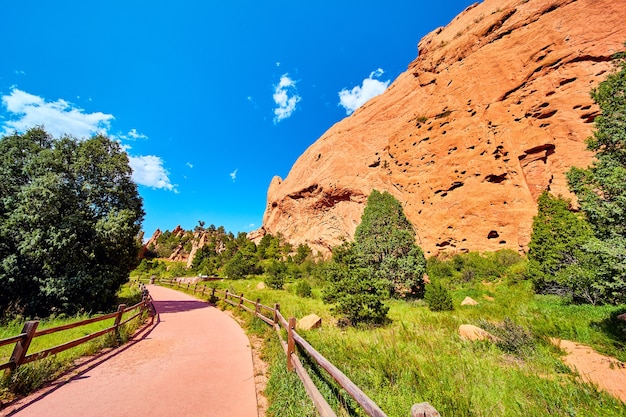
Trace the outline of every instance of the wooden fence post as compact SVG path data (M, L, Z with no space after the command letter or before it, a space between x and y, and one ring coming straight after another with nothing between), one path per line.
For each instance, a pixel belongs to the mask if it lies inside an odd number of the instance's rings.
M227 301L228 299L229 292L227 288L225 291L224 300Z
M274 325L278 324L278 313L280 310L280 304L276 303L275 305L274 303L274 315L273 319Z
M243 304L244 295L242 292L239 298L239 308L240 306L240 309Z
M260 298L257 298L255 304L255 315L258 316L259 314L259 308Z
M119 333L119 326L122 319L123 314L126 307L126 305L121 303L118 307L117 311L117 315L115 318L114 326L115 328L114 332L117 340L118 338L118 341L120 336Z
M211 302L214 303L215 301L215 294L216 288L214 288L216 287L212 288L211 297Z
M22 364L32 340L36 331L39 321L27 321L24 325L21 333L25 333L25 336L21 340L16 343L12 354L10 360L11 366L13 370L18 368Z
M295 350L295 344L293 336L293 332L296 324L296 320L294 317L290 317L288 323L288 337L287 360L287 367L288 371L294 371L294 366L292 360L292 356Z

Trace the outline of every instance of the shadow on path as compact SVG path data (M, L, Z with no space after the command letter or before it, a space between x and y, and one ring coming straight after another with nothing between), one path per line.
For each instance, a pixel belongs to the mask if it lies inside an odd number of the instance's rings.
M88 359L77 364L71 367L49 384L37 391L25 397L6 404L6 408L0 408L0 416L5 417L10 417L29 406L41 400L72 381L83 378L83 375L112 358L122 353L136 344L147 338L160 322L160 318L157 313L156 319L138 329L123 347L113 348L97 353Z
M152 301L158 313L161 314L175 313L189 311L209 307L208 303L203 301L187 300L177 301L169 300L164 301Z

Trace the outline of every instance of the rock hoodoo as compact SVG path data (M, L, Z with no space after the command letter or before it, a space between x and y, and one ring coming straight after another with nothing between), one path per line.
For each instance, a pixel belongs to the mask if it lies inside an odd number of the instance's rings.
M590 90L601 82L612 68L611 55L623 49L626 38L626 9L622 1L600 0L487 0L469 7L445 27L431 32L418 43L419 55L383 94L373 99L349 117L334 125L297 160L286 179L274 178L270 184L263 226L255 235L281 233L289 242L306 244L324 253L345 238L351 238L360 220L366 199L372 189L387 190L401 201L427 255L471 250L526 249L538 196L543 190L569 196L565 175L570 166L588 166L592 157L583 143L591 133L598 110L590 97Z

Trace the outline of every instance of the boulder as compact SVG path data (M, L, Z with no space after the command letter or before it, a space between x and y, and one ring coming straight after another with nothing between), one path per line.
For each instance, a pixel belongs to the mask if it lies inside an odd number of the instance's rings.
M310 314L298 320L296 326L297 330L310 330L314 328L320 328L323 320L318 316L314 314Z
M256 285L256 289L259 290L261 290L266 288L266 286L264 282L260 282Z
M461 306L474 306L479 304L478 302L471 298L472 297L467 296L461 303Z
M479 327L472 325L468 324L464 324L459 327L459 334L462 339L472 341L481 341L485 340L493 342L497 342L499 339L495 336L483 329Z

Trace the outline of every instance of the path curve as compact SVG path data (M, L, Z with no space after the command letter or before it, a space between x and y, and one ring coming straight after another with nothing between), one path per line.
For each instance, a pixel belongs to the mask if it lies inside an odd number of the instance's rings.
M553 344L565 351L566 355L563 360L570 368L578 372L583 381L592 383L596 385L601 389L608 392L619 399L626 404L626 367L624 363L614 358L600 354L591 348L587 346L571 341L554 338L551 340Z
M123 416L142 417L200 416L223 417L258 417L252 357L250 343L240 326L230 317L220 310L183 293L157 286L148 286L159 315L157 323L144 337L74 377L67 382L43 395L37 393L20 402L19 408L2 415L22 417L42 417L47 416L82 417Z

